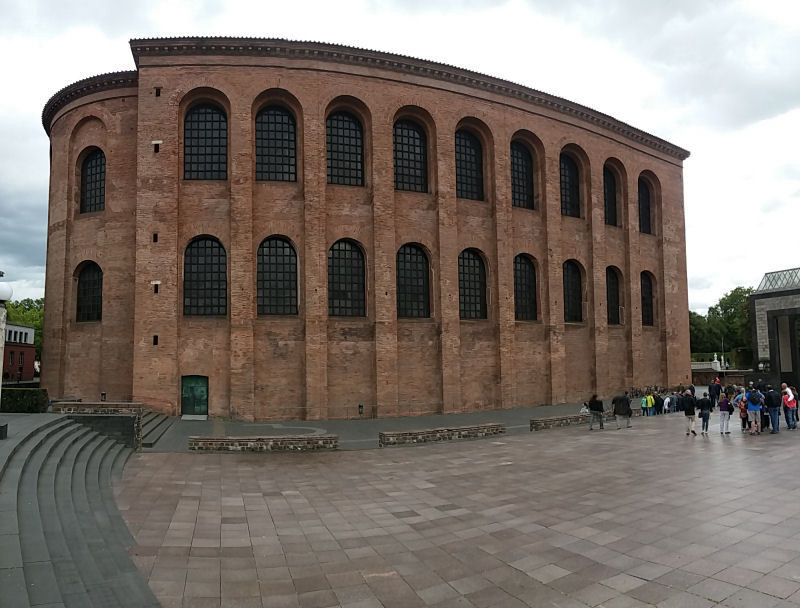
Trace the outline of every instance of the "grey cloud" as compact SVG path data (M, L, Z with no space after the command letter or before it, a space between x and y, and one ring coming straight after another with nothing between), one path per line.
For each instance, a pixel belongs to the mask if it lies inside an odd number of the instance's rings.
M709 288L712 286L712 282L708 279L703 277L693 277L689 279L688 285L690 289L695 289L700 290Z
M47 210L47 191L33 190L12 191L0 188L0 233L3 237L0 247L0 270L4 270L8 279L21 280L39 280L43 276L46 252Z

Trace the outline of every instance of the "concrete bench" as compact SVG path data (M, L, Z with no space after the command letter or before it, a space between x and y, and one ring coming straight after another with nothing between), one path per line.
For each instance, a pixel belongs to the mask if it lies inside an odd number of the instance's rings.
M486 423L466 426L403 431L379 432L378 442L380 447L398 445L445 441L460 439L470 439L502 434L506 432L505 424L499 423Z
M5 424L0 424L0 440L6 439L8 436L8 425L7 423Z
M530 431L536 431L588 423L590 419L590 414L574 414L571 415L530 419ZM604 414L604 420L614 420L613 409L605 409ZM641 416L641 410L638 408L632 408L632 416Z
M328 434L313 435L254 436L246 437L221 436L217 437L201 436L189 436L188 441L188 450L193 451L226 452L284 452L338 450L338 435Z

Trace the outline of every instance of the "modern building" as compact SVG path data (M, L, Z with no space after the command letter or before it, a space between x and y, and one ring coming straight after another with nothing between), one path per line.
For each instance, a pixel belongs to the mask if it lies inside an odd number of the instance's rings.
M750 314L754 348L754 374L776 386L783 382L800 387L800 268L765 273L759 285L750 298Z
M167 413L208 413L247 419L356 417L359 404L381 416L467 411L587 399L592 392L607 396L623 387L688 383L690 376L682 165L688 151L590 108L507 81L429 61L336 45L267 39L179 38L130 41L136 70L90 77L60 90L45 105L42 122L52 144L43 369L43 383L52 395L139 401Z
M6 323L5 332L5 341L3 353L2 379L3 383L26 382L33 380L34 376L34 364L36 352L34 341L34 327L26 325L11 323Z

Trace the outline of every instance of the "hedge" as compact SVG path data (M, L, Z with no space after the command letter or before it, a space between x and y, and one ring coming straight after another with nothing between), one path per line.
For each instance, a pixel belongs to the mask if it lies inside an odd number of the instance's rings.
M35 389L9 388L3 387L0 396L0 412L9 413L43 413L47 411L49 403L49 399L47 389Z

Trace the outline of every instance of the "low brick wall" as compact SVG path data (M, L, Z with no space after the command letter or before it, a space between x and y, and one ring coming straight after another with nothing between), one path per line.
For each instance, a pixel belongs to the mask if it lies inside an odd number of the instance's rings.
M66 414L77 421L92 427L96 431L107 435L136 450L140 450L142 443L142 425L143 405L139 403L121 402L70 402L53 404L52 409L54 413ZM128 422L122 422L89 420L89 417L119 417L130 419L132 426L128 427ZM85 422L82 418L86 418Z
M590 414L575 414L565 416L530 419L530 431L536 431L588 423L590 418ZM607 409L604 413L605 420L614 420L613 410ZM632 417L641 416L641 408L632 408Z
M319 435L296 435L274 436L240 437L227 436L223 437L189 436L188 441L188 447L189 451L270 452L285 452L334 450L338 449L338 435L327 434Z
M411 444L453 440L460 439L477 438L495 435L504 434L506 430L505 425L501 423L487 423L469 426L390 432L380 432L378 440L379 447L407 444Z

